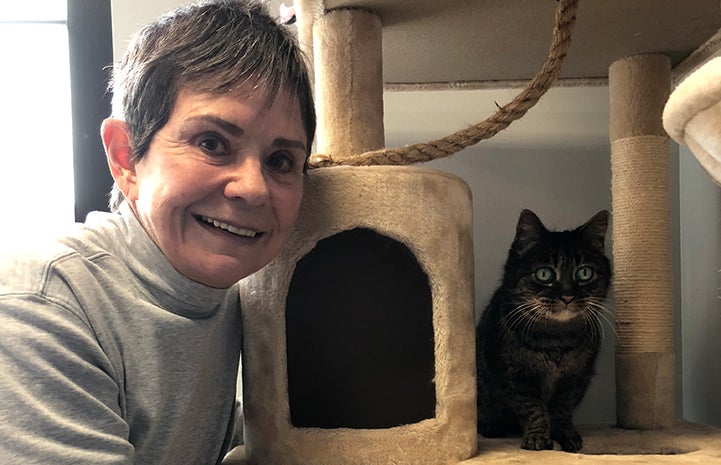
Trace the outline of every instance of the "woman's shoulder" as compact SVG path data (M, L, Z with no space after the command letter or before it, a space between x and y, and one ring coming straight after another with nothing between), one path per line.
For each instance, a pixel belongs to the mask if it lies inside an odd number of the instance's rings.
M51 232L47 231L25 231L0 244L0 293L37 293L61 270L81 270L87 267L87 263L99 260L105 255L110 255L117 241L117 227L112 227L112 216L105 221L92 224L75 223Z

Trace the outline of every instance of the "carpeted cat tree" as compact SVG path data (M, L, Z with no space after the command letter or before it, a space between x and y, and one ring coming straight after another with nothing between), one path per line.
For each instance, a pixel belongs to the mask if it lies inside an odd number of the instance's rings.
M669 198L668 139L661 125L661 113L671 88L669 59L659 55L632 57L614 63L610 68L613 222L617 334L617 427L586 430L581 455L552 451L532 452L519 449L517 439L479 440L476 434L474 351L473 253L470 189L460 178L422 168L376 165L406 165L450 155L497 133L532 107L556 79L569 45L578 0L559 1L552 44L543 67L515 99L485 121L443 139L396 149L384 149L381 54L381 19L373 13L355 8L324 12L322 0L303 0L296 3L301 44L313 61L319 123L317 155L313 156L299 222L287 246L267 268L243 281L241 288L244 327L243 376L246 445L228 455L225 463L262 465L503 464L548 461L555 464L648 463L721 463L721 431L676 420L674 408L675 374L672 323ZM709 124L698 123L680 139L700 141ZM417 297L421 300L406 308L402 303ZM708 153L721 153L714 141ZM417 366L412 354L423 354Z

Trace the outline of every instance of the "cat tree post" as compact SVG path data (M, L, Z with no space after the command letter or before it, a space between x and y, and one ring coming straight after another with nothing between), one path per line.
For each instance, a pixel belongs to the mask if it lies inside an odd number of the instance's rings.
M359 9L342 9L330 11L316 19L313 28L313 45L316 105L318 115L317 152L331 155L337 159L381 148L385 145L383 118L382 30L381 19L374 13Z
M675 363L673 343L673 317L670 218L669 142L662 125L662 111L670 91L670 60L666 56L654 54L634 56L616 61L609 68L611 159L612 163L613 247L615 282L617 343L616 350L616 387L618 424L622 427L644 429L671 428L675 418Z

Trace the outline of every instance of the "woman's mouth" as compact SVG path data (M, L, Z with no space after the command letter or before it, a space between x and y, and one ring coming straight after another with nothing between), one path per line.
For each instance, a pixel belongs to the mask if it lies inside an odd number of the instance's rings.
M255 238L263 234L262 233L248 229L238 228L229 224L222 222L218 220L207 217L200 215L196 215L196 219L202 223L207 225L227 232L241 237L248 238Z

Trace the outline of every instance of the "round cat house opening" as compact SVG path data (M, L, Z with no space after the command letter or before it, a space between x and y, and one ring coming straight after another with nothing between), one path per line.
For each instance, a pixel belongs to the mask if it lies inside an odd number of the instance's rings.
M286 306L287 369L291 422L294 426L330 428L388 428L417 422L435 417L435 372L431 293L427 275L408 248L399 242L364 228L356 228L321 240L313 250L298 262L289 288Z

